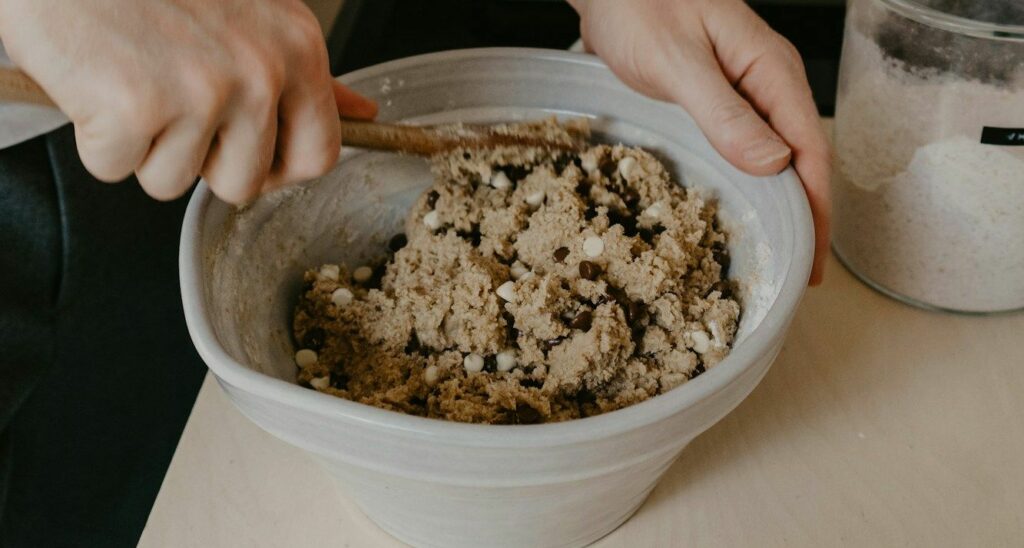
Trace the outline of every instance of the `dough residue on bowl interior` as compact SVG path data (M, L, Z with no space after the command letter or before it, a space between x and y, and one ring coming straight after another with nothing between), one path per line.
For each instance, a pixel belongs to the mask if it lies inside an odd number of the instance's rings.
M294 318L299 382L322 392L402 413L466 422L517 424L558 421L600 414L631 405L673 389L719 363L730 352L741 310L727 276L729 261L725 234L718 226L715 203L673 182L663 165L653 155L634 147L598 145L579 153L514 149L459 151L434 159L435 183L420 197L407 217L404 234L394 236L384 261L350 270L341 265L323 265L308 271ZM524 131L551 131L553 123L524 127Z

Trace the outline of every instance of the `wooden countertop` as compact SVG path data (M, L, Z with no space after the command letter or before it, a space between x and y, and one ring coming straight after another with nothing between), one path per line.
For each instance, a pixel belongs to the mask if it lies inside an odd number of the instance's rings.
M863 286L833 260L825 286L808 292L778 360L759 387L734 412L689 445L635 517L596 545L601 547L702 545L799 546L859 545L982 546L1018 545L1024 537L1024 315L978 318L924 312L896 303ZM141 540L142 547L193 546L400 546L359 512L324 469L299 450L267 434L239 414L208 375L183 434Z

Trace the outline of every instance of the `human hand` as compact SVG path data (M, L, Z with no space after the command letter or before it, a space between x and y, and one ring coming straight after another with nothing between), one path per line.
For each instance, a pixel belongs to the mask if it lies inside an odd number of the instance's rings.
M227 202L245 204L263 191L324 174L337 160L341 143L339 112L350 118L374 118L377 105L336 83L330 76L325 44L317 20L300 0L73 0L0 0L0 35L12 59L42 87L74 124L78 149L84 165L96 178L113 183L135 173L143 189L153 197L167 201L185 194L199 174L206 179L214 193Z
M569 0L581 17L581 30L586 48L599 55L622 80L635 89L654 98L679 104L689 112L713 145L732 164L753 175L775 175L792 162L803 183L813 214L816 234L814 266L810 281L813 286L821 283L829 247L831 150L819 119L799 54L794 47L761 19L741 0Z

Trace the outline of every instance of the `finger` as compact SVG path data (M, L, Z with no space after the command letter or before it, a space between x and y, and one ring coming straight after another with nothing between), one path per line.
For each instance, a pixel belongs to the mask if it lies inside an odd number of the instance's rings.
M829 252L831 208L830 184L831 170L831 151L799 56L788 42L777 36L778 45L752 65L737 86L757 110L765 115L773 128L793 150L795 167L805 188L815 222L815 259L811 277L811 285L819 285L823 279L825 264Z
M769 123L773 129L793 149L793 162L805 189L813 215L815 228L815 257L810 282L814 286L821 283L829 250L831 210L830 184L831 170L831 150L820 120L799 54L791 44L776 33L744 3L733 3L724 9L709 11L705 18L705 25L726 77Z
M830 189L831 163L830 152L822 155L811 152L802 151L796 155L795 167L804 184L811 208L815 227L815 257L809 285L815 286L819 285L824 281L825 269L830 250L830 237L832 206Z
M146 157L150 148L153 138L157 131L152 128L135 124L130 119L119 123L119 118L108 114L83 123L75 123L76 146L84 166L97 179L109 183L122 181L133 173Z
M279 117L279 130L276 155L270 176L261 190L266 192L282 186L312 179L323 174L332 168L336 162L341 149L341 134L338 113L331 85L326 77L324 82L314 90L306 86L288 90L282 98Z
M258 195L260 189L270 172L274 158L277 128L277 115L276 110L260 115L238 113L231 117L217 132L201 172L213 192L224 201L239 205L248 203Z
M337 81L332 81L334 94L338 112L345 118L360 120L372 120L377 116L379 108L376 102L360 95Z
M204 127L192 120L182 119L169 126L154 142L148 155L136 171L138 181L147 194L159 200L172 200L181 196L192 186L199 174L206 159L214 135L214 126Z
M713 145L730 163L751 174L764 176L777 174L789 164L791 157L791 150L744 98L740 96L727 79L709 47L696 46L685 52L680 50L672 64L677 69L666 93L671 100L679 104L688 111Z

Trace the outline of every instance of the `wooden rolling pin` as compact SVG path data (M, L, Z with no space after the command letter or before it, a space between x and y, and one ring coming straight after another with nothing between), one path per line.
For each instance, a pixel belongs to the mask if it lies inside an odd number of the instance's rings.
M492 126L472 125L417 126L348 120L341 120L343 142L347 146L428 156L458 148L491 148L503 146L537 147L564 150L579 150L589 139L589 130L585 123L569 123L564 126L570 139L547 138L539 135L523 135L504 133ZM0 68L0 102L17 102L57 108L46 92L27 75L16 69Z

